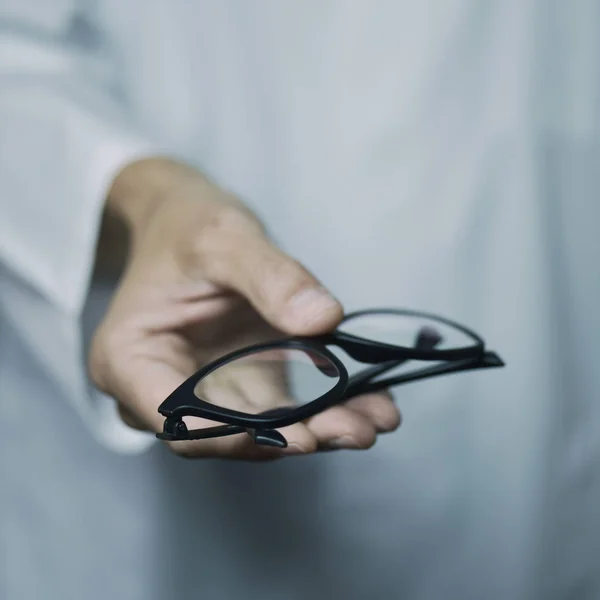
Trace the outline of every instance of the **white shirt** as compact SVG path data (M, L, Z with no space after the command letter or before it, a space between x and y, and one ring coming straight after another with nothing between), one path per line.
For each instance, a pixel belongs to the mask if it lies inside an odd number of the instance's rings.
M2 426L2 528L6 549L0 596L7 600L122 597L147 600L170 597L234 598L533 599L600 597L600 376L594 360L599 336L600 259L600 5L594 1L369 0L260 0L0 1L0 411ZM167 152L190 162L239 195L261 216L278 242L323 280L349 309L379 305L419 308L446 315L474 327L507 362L506 369L448 377L396 390L406 424L365 454L345 453L260 465L180 461L116 421L112 401L91 390L85 374L85 334L100 317L110 291L90 282L100 211L111 179L122 165L139 157Z

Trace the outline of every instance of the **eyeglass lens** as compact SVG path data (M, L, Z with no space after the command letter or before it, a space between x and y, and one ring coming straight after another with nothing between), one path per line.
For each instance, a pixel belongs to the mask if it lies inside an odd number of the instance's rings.
M250 414L257 414L281 406L299 406L313 401L333 389L340 379L337 367L327 358L318 353L299 349L277 348L254 352L220 366L199 381L194 390L195 395L205 401L218 406L230 408Z

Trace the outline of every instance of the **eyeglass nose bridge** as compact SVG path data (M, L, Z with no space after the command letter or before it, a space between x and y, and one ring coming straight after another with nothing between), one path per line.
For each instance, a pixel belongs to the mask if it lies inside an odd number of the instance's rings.
M390 350L382 347L378 344L369 340L359 340L349 334L337 332L328 342L339 347L353 359L363 363L372 364L378 363L391 359Z
M401 351L401 346L391 347L387 347L377 342L366 339L357 340L353 335L337 331L334 335L334 343L344 350L349 356L358 361L369 364L375 364L391 360L397 360ZM420 329L415 336L413 348L419 350L431 350L443 342L444 338L438 330L429 326L425 326ZM407 353L405 358L409 358L410 348L406 348Z

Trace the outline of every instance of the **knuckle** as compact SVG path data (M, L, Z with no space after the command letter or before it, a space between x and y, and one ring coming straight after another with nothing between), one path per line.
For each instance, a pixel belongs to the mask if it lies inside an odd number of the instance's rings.
M255 230L262 229L258 220L251 211L241 204L224 202L219 208L212 213L212 218L208 221L208 225L217 230L222 231L245 231L249 229Z
M253 232L253 228L249 225L248 218L236 208L224 207L214 211L200 224L197 230L192 236L192 243L187 254L187 260L198 264L207 271L220 272L227 266L227 262L235 249L241 245L247 243L248 238Z
M202 243L210 245L215 244L222 246L222 241L223 236L230 237L244 236L250 234L262 233L262 228L259 222L249 211L236 206L223 205L208 212L200 225L200 234L197 239L204 241Z
M314 285L314 282L303 266L296 259L290 258L278 260L273 260L271 265L266 265L266 271L269 279L268 281L269 295L279 303L285 303L303 289Z

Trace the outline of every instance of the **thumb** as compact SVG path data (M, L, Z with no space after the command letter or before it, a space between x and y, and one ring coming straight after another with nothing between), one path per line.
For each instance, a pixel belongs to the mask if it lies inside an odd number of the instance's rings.
M214 243L203 245L204 255L200 257L207 275L214 282L234 290L246 297L261 316L273 326L291 335L316 335L333 329L343 318L343 307L306 268L275 246L263 233L251 228L248 232L222 233Z

